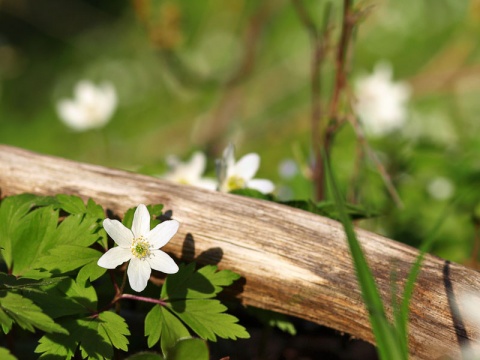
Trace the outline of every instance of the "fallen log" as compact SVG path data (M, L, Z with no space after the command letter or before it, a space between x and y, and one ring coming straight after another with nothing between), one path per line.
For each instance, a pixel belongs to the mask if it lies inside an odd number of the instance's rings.
M216 263L221 268L230 269L242 275L245 283L239 298L245 304L276 311L308 320L374 343L368 317L361 296L342 226L338 222L300 210L270 202L174 184L155 178L134 173L47 156L0 144L0 186L2 197L26 192L44 195L70 194L93 199L112 212L121 216L128 209L141 203L150 204L162 203L181 224L179 232L164 249L179 258L195 259L204 263ZM470 323L468 314L458 313L458 295L462 292L480 292L480 273L476 271L431 255L426 255L412 298L409 328L410 355L412 359L436 359L446 355L454 359L460 358L460 346L480 337L480 326ZM357 228L358 236L386 304L390 303L393 278L401 290L409 270L418 254L417 249Z

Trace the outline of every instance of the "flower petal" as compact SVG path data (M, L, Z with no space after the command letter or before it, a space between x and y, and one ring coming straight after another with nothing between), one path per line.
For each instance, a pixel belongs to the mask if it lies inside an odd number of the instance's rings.
M109 269L113 269L120 265L129 260L132 256L130 249L121 247L114 247L109 250L104 254L100 258L96 263L101 267Z
M190 160L186 165L186 169L190 175L191 180L192 179L196 179L200 178L205 170L206 164L206 158L205 154L199 151L196 151L192 156Z
M249 153L241 158L235 165L234 172L235 175L239 176L247 181L251 180L255 175L259 167L260 163L260 156L255 153Z
M152 269L168 274L173 274L178 272L179 268L172 258L166 253L160 250L155 250L151 252L152 256L146 259Z
M139 292L143 291L146 287L151 273L151 269L149 264L147 261L139 259L135 257L132 257L127 271L128 276L130 285L133 290Z
M134 215L132 226L132 231L135 238L140 238L138 237L144 236L148 234L150 230L150 215L147 208L144 204L140 204L137 208Z
M257 190L265 194L267 194L273 192L275 188L275 186L270 180L264 179L252 179L254 180L250 180L247 184L247 188L249 188Z
M194 183L192 185L208 190L210 190L215 191L217 188L217 181L213 179L205 178L203 178L198 180Z
M120 246L125 248L131 246L134 237L132 231L124 226L122 223L117 220L105 219L103 222L103 226L105 230L112 239Z
M159 224L147 234L146 239L151 245L154 249L158 249L164 246L175 234L178 230L179 222L175 220L168 220Z

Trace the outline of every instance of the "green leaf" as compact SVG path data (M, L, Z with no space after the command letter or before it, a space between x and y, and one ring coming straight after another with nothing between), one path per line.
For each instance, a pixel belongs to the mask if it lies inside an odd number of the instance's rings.
M330 186L347 239L360 287L363 299L370 317L370 321L377 344L378 351L381 359L396 360L406 359L403 348L402 339L399 338L397 332L387 318L382 300L376 286L374 277L368 264L362 249L356 237L352 222L348 215L346 207L338 188L337 183L331 169L328 159L325 157L325 166Z
M31 194L22 194L20 195L8 197L2 200L0 204L0 243L3 249L2 252L3 257L9 269L12 267L13 255L12 253L14 240L13 234L18 227L22 219L41 198Z
M203 267L195 273L195 263L189 263L188 265L180 264L178 273L168 276L162 289L161 298L170 300L181 299L192 299L213 298L226 286L230 285L236 280L240 278L240 275L228 270L217 271L217 266L209 265Z
M12 253L13 261L13 274L17 276L24 275L28 270L33 269L37 258L40 255L48 248L48 239L50 239L57 226L58 220L58 211L53 209L51 206L41 208L37 209L24 216L13 235Z
M82 199L76 196L72 195L59 194L54 198L56 198L58 202L58 206L63 210L71 214L82 214L86 213L86 208L84 203Z
M74 270L92 262L97 262L102 255L102 253L96 250L82 246L72 245L60 245L48 251L47 255L40 257L35 268L44 269L54 274L59 274L68 272Z
M180 264L178 273L168 276L162 289L161 298L168 302L167 308L171 311L202 338L214 341L216 340L216 336L233 339L240 338L248 338L249 336L244 327L238 324L238 319L224 312L228 309L217 300L211 299L216 295L226 286L230 285L241 276L233 272L226 270L218 271L216 266L210 265L202 268L195 272L195 264L191 263L187 265Z
M104 210L102 206L96 203L90 197L89 199L86 208L86 214L94 218L103 219L105 218L105 214Z
M147 336L148 342L148 347L151 348L161 339L161 348L163 353L167 354L169 349L173 347L178 340L190 336L189 332L182 322L168 311L161 306L155 305L146 316L145 321L145 336Z
M93 281L97 279L103 275L103 274L108 270L97 265L97 262L98 259L88 263L80 269L80 270L77 276L77 282L84 283L87 281Z
M97 241L99 237L97 233L99 228L98 219L80 214L74 214L65 218L58 227L53 237L50 241L50 247L61 245L68 245L89 246Z
M206 342L200 339L196 338L191 338L189 339L184 339L180 340L176 343L174 347L169 353L166 360L209 360L209 351Z
M0 359L5 360L17 360L17 358L10 353L8 349L1 347L0 348Z
M97 299L95 289L89 283L81 282L76 282L70 278L66 278L57 285L46 286L42 287L43 293L30 293L25 295L41 307L46 314L53 318L58 318L63 316L72 315L90 314L96 311L97 303Z
M221 302L215 299L195 299L193 300L176 300L171 302L171 306L168 306L169 309L202 338L207 340L216 341L218 336L226 339L249 338L249 335L245 328L237 323L239 319L224 312L228 309Z
M130 332L124 318L115 313L111 311L105 311L100 313L97 320L99 322L98 329L99 334L106 340L111 343L113 347L124 351L128 351L128 346L129 342L126 336L130 335Z
M32 332L37 328L49 333L54 332L68 334L68 332L59 325L54 322L48 315L44 314L41 308L36 305L29 299L15 293L4 291L0 291L0 308L3 312L0 316L0 320L4 329L10 329L13 321L8 321L5 316L7 316L22 328Z
M123 318L118 315L111 312L103 312L97 318L67 319L63 320L62 325L69 331L70 335L56 334L47 334L41 338L35 352L42 354L40 358L44 358L50 355L60 356L63 358L68 358L72 357L78 346L83 358L103 360L104 358L109 359L113 357L113 347L128 351L128 341L124 335L130 335L127 326Z
M105 217L103 208L91 199L89 199L86 206L81 198L71 195L60 194L56 196L57 202L56 206L67 212L71 215L66 218L67 222L73 222L73 226L67 226L67 224L59 226L61 233L57 234L57 239L67 239L69 244L83 245L88 246L97 240L106 250L107 246L107 236L100 223ZM78 228L80 223L82 223L82 228Z

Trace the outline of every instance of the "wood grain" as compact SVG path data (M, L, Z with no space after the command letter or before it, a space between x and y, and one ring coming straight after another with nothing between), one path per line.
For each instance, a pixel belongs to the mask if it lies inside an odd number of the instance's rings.
M150 204L162 203L181 224L179 232L164 249L179 258L195 259L204 263L218 263L220 268L230 269L242 275L244 282L243 292L238 296L244 304L277 311L312 321L374 343L366 311L364 307L341 224L326 218L274 203L173 184L159 179L128 172L51 157L0 144L0 188L3 196L26 192L47 195L62 193L78 195L85 199L91 198L120 216L128 209L141 203ZM457 314L459 293L480 291L480 273L460 265L427 254L417 283L411 305L410 330L410 353L412 359L437 359L448 354L453 359L460 358L460 345L480 336L480 326L471 323L468 314ZM358 228L357 233L384 299L389 303L393 271L400 289L408 271L418 253L416 249Z

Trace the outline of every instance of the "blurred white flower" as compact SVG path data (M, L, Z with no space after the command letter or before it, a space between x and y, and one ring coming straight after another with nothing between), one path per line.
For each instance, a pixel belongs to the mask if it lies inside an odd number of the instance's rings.
M427 191L431 197L437 200L445 200L449 198L453 195L454 190L454 186L450 180L444 177L435 177L427 186Z
M391 132L403 126L406 120L407 114L407 105L410 95L410 89L407 83L403 82L394 82L392 79L392 67L387 63L380 63L375 66L374 72L370 75L361 77L355 82L355 91L356 101L354 107L362 123L367 134L374 136L381 136Z
M296 162L292 159L285 159L280 162L278 170L280 176L285 179L290 179L295 176L298 172L299 170Z
M198 151L194 153L188 162L182 162L175 156L171 156L166 159L171 169L163 177L164 179L178 183L195 186L206 189L215 190L217 186L217 184L215 180L202 177L206 167L206 157L204 153Z
M173 274L179 271L178 266L168 254L159 249L169 242L176 233L180 224L175 220L168 220L159 224L154 228L150 230L150 215L146 205L140 204L137 208L134 214L131 230L125 227L122 223L117 220L106 219L102 222L105 230L118 246L113 247L100 257L97 263L100 266L109 269L113 269L127 261L130 261L127 271L130 285L132 289L138 292L142 291L146 288L152 269L169 274Z
M76 131L84 131L95 128L100 128L106 125L112 116L117 106L117 97L115 89L111 83L103 83L98 86L87 80L82 80L75 86L73 99L62 99L57 104L57 111L60 118L67 126Z
M217 160L216 168L217 172L217 176L219 183L219 191L228 192L237 189L249 188L257 190L265 194L273 192L275 186L270 180L264 179L253 179L258 170L260 163L260 156L255 153L250 153L242 157L239 161L235 162L234 147L231 143L223 152L223 157Z
M459 293L458 302L460 314L458 314L463 321L468 324L477 328L477 330L480 330L480 297L478 294L468 293ZM480 360L480 337L477 335L476 337L472 337L472 333L468 332L469 338L469 342L463 346L462 351L463 359L468 360Z

